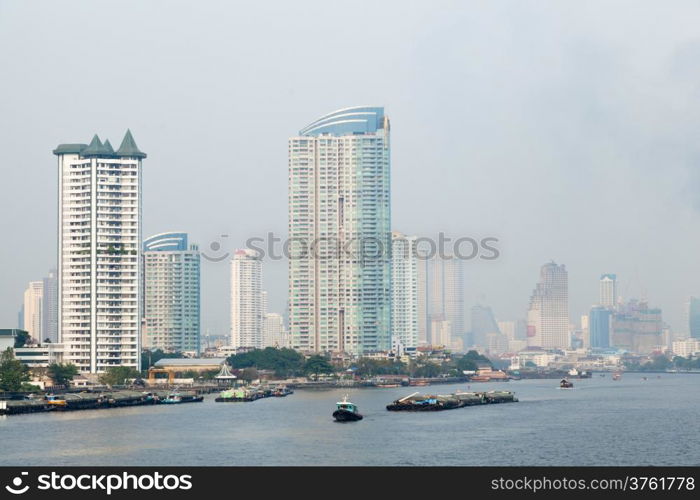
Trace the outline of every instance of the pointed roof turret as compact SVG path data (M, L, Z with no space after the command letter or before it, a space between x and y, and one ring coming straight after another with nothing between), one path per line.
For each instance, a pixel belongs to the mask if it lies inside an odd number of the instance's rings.
M107 154L111 156L115 153L113 148L109 140L107 138L103 144L103 147Z
M129 129L128 129L120 146L116 153L117 156L122 157L146 158L148 156L139 150L137 146Z
M104 147L97 134L95 134L93 138L88 147L81 151L81 156L86 157L97 157L105 155L107 152Z

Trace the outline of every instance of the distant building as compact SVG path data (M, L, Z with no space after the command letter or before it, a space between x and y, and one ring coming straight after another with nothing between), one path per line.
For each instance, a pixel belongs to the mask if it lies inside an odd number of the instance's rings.
M58 289L57 270L51 269L47 277L43 278L42 313L42 335L40 341L42 343L47 339L52 343L58 343Z
M689 333L692 338L700 339L700 298L694 297L690 297L688 305L688 319Z
M263 348L263 317L264 299L262 287L262 262L258 253L250 249L236 250L231 262L231 345L235 348Z
M662 335L664 327L661 308L650 308L645 301L631 300L612 316L611 342L614 347L640 354L648 354L663 347L665 343Z
M552 262L542 266L539 281L531 296L528 314L528 344L532 346L565 349L570 347L569 328L568 295L568 274L565 267Z
M451 326L451 338L462 340L466 332L464 308L464 287L463 264L462 260L454 257L446 256L437 256L429 261L429 313L431 317L431 324L434 324L432 318L441 318L449 322ZM431 330L431 343L435 344L434 336Z
M436 346L443 346L449 349L452 345L452 324L441 315L433 315L431 322L431 345Z
M497 324L499 331L505 335L508 340L512 340L516 339L516 321L498 321Z
M270 347L285 348L289 347L289 341L282 316L276 313L267 313L264 315L263 326L263 347Z
M187 233L169 232L155 235L145 240L143 244L143 313L144 325L142 335L143 347L147 349L160 349L167 352L192 352L199 353L201 348L200 289L200 254L197 245L188 245Z
M48 367L50 364L63 362L63 345L55 343L46 343L40 346L23 347L14 349L16 359L31 368Z
M9 348L14 348L15 342L16 337L20 332L29 333L25 331L20 329L0 329L0 353L3 352Z
M694 338L689 338L687 339L677 340L672 342L672 351L674 355L679 356L686 358L696 355L700 354L700 339Z
M399 232L392 232L392 345L400 345L404 347L417 347L419 340L419 323L418 310L419 306L418 283L418 266L420 262L415 254L415 246L416 236L407 236Z
M617 293L616 274L601 274L599 285L600 287L600 305L607 308L614 308L616 303Z
M612 313L611 309L601 306L594 306L590 311L587 324L589 330L590 348L606 348L610 347L610 336Z
M471 308L471 331L473 335L473 343L478 346L485 347L489 344L488 336L491 334L501 334L501 332L493 314L492 309L488 306L476 305ZM513 335L514 333L514 323L513 325Z
M43 318L42 309L44 293L44 285L43 281L31 281L24 293L24 303L23 307L24 313L24 320L23 322L24 328L35 341L39 343L43 341Z

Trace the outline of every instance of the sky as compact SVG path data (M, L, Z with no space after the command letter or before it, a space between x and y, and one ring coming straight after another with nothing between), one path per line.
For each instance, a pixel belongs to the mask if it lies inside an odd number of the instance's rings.
M700 64L700 3L680 0L670 5L652 1L355 1L347 4L311 0L255 2L213 1L42 1L0 0L0 147L3 153L0 205L0 327L15 327L24 288L56 266L57 162L51 151L60 143L89 142L95 132L117 147L128 127L147 157L143 165L143 235L182 230L206 252L218 241L219 255L244 245L248 237L287 233L287 139L313 120L336 109L358 105L384 106L392 127L392 228L408 234L497 237L501 257L494 261L473 260L465 264L465 308L478 303L490 305L499 320L523 318L541 265L553 259L569 270L570 316L573 323L598 300L598 280L601 273L617 273L622 297L645 298L660 308L673 330L684 334L683 309L689 295L700 295L699 175ZM229 266L224 262L202 262L202 327L212 335L228 333ZM286 302L286 262L264 262L270 310L282 312Z

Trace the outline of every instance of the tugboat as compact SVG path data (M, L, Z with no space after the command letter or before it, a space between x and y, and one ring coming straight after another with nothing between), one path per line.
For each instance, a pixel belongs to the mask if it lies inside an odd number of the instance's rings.
M174 392L172 393L171 393L164 399L162 401L163 404L177 404L182 403L182 396L180 393Z
M337 407L336 411L334 411L332 415L337 422L343 422L363 420L363 416L359 413L356 405L348 400L347 394L342 401L336 403Z
M573 388L574 387L573 383L568 380L565 378L560 381L560 388L565 389Z

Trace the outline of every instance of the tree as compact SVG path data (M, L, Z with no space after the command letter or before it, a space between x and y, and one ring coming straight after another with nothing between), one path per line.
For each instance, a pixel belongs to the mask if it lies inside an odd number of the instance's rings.
M371 377L377 375L385 375L389 374L396 375L406 373L407 366L399 360L360 358L355 364L355 373L361 377Z
M99 376L99 381L103 384L112 386L117 385L126 385L128 380L140 377L140 372L131 367L121 366L111 366L104 373Z
M18 360L14 356L12 348L7 348L0 356L0 391L14 392L22 390L23 384L30 380L28 367L24 365Z
M477 370L479 364L487 364L492 367L492 364L490 360L476 351L470 350L463 356L457 360L456 366L458 370L463 371L473 371Z
M259 377L257 369L253 367L247 367L242 371L241 375L241 379L247 382L250 382L257 379Z
M16 334L14 344L14 348L19 348L24 347L30 336L28 332L23 330L16 330Z
M303 373L304 360L304 356L300 353L292 349L284 348L279 349L270 347L261 350L257 349L248 352L230 356L227 360L228 364L233 368L240 369L250 367L254 367L260 370L274 370L276 375L280 377L287 377Z
M308 375L313 373L317 379L320 373L324 373L325 374L334 373L334 367L329 363L327 359L320 355L314 355L309 358L304 365L304 373Z
M77 367L70 363L62 364L64 363L53 363L48 366L47 376L52 380L55 385L60 385L68 387L75 376L79 374Z

